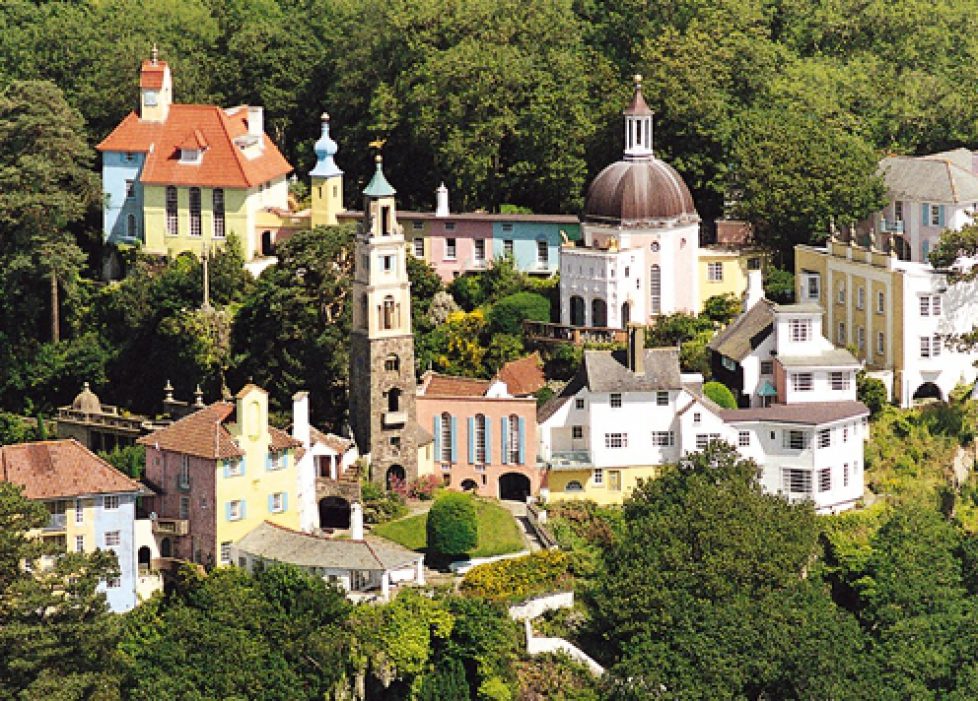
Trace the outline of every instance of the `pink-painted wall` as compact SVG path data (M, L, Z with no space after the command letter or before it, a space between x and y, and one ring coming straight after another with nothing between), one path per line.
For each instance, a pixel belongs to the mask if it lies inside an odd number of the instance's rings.
M459 489L465 480L473 480L477 485L477 493L486 496L499 497L499 478L506 473L519 473L529 478L531 494L538 494L545 473L537 467L537 445L536 400L532 398L455 398L439 396L418 396L417 401L417 419L420 425L430 432L434 426L434 418L446 412L456 418L456 461L452 463L449 470L443 470L441 456L435 455L435 474L441 476L448 475L450 488ZM477 471L468 459L468 419L482 413L490 425L491 459L483 471ZM524 460L522 464L502 464L501 418L515 415L524 419Z
M200 556L199 561L204 564L216 564L219 558L218 546L216 542L216 516L215 497L216 461L190 456L190 489L181 489L178 484L182 454L147 447L145 477L161 491L153 497L146 499L146 511L155 511L160 518L180 519L180 496L189 497L189 535L181 537L171 537L173 548L172 556L180 559L193 560L195 543ZM158 535L156 539L162 543L163 536Z
M475 239L485 240L483 261L488 262L492 256L492 221L438 220L427 221L425 225L425 235L428 240L429 250L429 259L432 266L444 281L448 282L464 272L482 269L477 262L475 254L476 250ZM456 247L454 259L448 257L448 239L454 239ZM449 230L446 225L455 225L455 230ZM404 229L407 237L408 228Z

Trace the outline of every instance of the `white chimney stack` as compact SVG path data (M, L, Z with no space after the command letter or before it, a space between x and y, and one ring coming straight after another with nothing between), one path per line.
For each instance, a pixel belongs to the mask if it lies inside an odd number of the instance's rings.
M263 122L263 108L260 106L249 106L247 118L248 130L248 135L260 138L264 134Z
M351 540L358 541L364 539L364 526L362 505L358 502L354 501L351 505L350 520L350 536Z
M764 298L762 270L748 270L748 283L743 307L743 311L746 312L752 308L757 302Z
M435 217L446 217L450 215L448 191L443 181L436 190L436 202Z
M295 439L301 442L307 451L311 449L311 436L309 418L309 407L308 392L304 391L299 391L293 397L293 427L292 434Z

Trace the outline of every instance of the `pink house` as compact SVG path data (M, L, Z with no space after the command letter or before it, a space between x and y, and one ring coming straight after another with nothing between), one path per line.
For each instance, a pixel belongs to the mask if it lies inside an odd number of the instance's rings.
M529 495L538 493L544 475L537 465L536 400L532 397L514 397L508 393L505 382L447 376L429 371L422 378L417 399L417 418L420 425L432 431L434 438L434 464L436 473L441 475L446 485L458 489L475 491L482 495L522 501Z

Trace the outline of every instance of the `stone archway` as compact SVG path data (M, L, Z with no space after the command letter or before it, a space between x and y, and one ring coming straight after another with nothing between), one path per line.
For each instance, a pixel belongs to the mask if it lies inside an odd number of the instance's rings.
M509 472L500 476L499 481L499 498L503 500L510 500L524 502L531 492L531 486L530 479L525 475L515 472Z
M580 327L585 326L586 319L585 318L585 303L582 297L574 295L570 299L570 326Z
M595 298L592 302L591 326L596 327L607 327L608 320L607 317L607 303L602 298Z
M350 502L341 497L333 496L328 496L320 500L318 505L320 523L320 527L324 529L349 529L351 521L351 507Z
M944 401L944 395L938 386L933 382L923 382L916 390L913 395L913 400L918 401L930 399L934 399L940 401Z
M169 537L163 538L160 545L161 557L168 558L172 557L172 543Z
M386 487L388 490L392 490L396 487L404 484L406 480L406 474L405 469L401 466L396 464L389 467L386 473L385 480Z
M269 230L264 230L261 235L261 254L264 256L270 256L274 255L274 238L273 233Z
M474 480L470 479L466 479L462 481L460 486L463 491L470 492L475 492L478 488L478 484Z

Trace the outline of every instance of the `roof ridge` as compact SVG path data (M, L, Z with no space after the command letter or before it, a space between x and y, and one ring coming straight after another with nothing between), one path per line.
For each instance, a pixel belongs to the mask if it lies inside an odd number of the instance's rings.
M241 175L250 189L254 184L248 175L244 166L244 155L234 142L235 137L231 135L229 127L231 118L223 109L218 106L212 106L218 113L221 126L235 156L235 162ZM247 116L247 105L243 105L245 114ZM262 147L264 150L264 142L262 142ZM264 139L264 133L260 138Z

